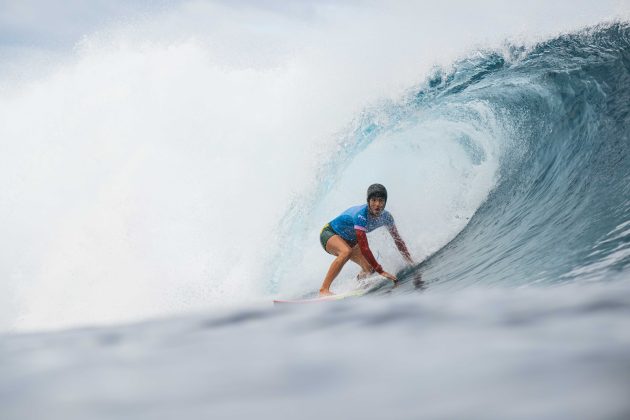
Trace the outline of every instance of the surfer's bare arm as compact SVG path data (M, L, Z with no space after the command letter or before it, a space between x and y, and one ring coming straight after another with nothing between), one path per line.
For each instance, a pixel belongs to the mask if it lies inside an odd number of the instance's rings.
M403 257L409 264L413 265L414 262L403 239L401 237L395 225L391 225L393 226L388 227L388 231L389 231L394 241L396 246Z
M358 243L362 254L368 262L376 272L394 282L398 279L393 275L383 270L382 266L377 262L372 253L370 249L365 231L359 229L355 229L356 234Z

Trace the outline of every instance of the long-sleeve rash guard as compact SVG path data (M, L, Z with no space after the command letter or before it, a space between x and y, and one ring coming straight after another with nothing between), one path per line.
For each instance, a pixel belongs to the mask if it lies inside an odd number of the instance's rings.
M410 256L402 240L398 234L393 217L388 211L384 211L378 216L374 216L368 212L368 204L355 206L348 209L329 223L333 230L352 246L358 243L362 254L376 272L382 273L382 268L378 263L370 250L366 234L382 226L386 226L391 234L399 250L406 257Z

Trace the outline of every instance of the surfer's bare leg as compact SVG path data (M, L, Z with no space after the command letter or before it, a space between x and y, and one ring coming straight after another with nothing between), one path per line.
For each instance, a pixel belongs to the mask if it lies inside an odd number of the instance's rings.
M375 272L369 263L362 254L358 245L356 246L352 248L352 252L350 258L350 259L361 267L361 272L357 275L357 279L362 279Z
M320 295L333 295L330 291L330 286L348 260L351 258L352 252L352 248L338 235L334 235L326 242L326 251L337 257L335 259L331 264L320 290Z

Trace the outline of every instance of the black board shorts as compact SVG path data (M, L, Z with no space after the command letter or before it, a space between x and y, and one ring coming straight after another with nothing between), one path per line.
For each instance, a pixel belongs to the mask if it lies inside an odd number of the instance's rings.
M320 242L324 250L328 252L326 249L326 245L329 239L334 236L339 234L333 230L330 224L326 224L322 229L320 233ZM350 242L339 235L352 249L357 243L354 241Z

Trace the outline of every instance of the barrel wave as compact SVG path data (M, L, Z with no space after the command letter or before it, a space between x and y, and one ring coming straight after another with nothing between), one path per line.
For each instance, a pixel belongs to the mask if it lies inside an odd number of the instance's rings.
M630 27L626 24L613 24L559 37L529 49L510 46L507 52L489 52L458 62L452 71L438 71L405 102L408 116L455 101L461 107L474 103L484 103L512 136L502 154L496 185L463 230L450 243L428 258L408 277L423 273L425 283L433 288L461 288L475 284L512 286L590 281L624 276L630 260L630 193ZM482 159L485 150L469 141L460 144L468 150L471 159ZM412 290L410 281L400 292Z

